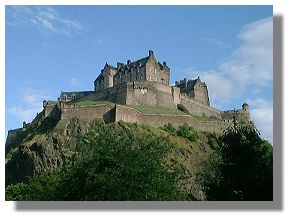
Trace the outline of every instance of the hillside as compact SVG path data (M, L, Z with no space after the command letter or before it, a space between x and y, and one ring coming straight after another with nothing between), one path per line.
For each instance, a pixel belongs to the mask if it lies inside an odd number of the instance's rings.
M220 184L223 177L218 168L225 158L223 152L220 148L225 138L220 134L197 131L185 124L176 129L170 123L161 128L122 122L106 124L102 121L84 122L76 118L65 119L65 124L61 128L57 127L58 122L40 113L17 141L17 145L12 143L6 146L7 151L6 158L6 199L11 200L204 200L217 199L217 191L211 191L216 185L218 190L225 185ZM269 177L272 170L271 161L272 156L271 145L264 142L252 130L253 143L261 146L260 159L266 163L264 171ZM263 184L270 187L269 178ZM247 138L251 136L250 131L245 135L245 129L243 133ZM234 196L221 199L238 199ZM257 183L262 182L258 175Z

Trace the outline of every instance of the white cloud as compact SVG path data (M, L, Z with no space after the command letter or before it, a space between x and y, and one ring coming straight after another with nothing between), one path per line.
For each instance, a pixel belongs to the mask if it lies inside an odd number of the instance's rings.
M19 120L19 124L20 123L24 122L22 121L31 122L35 116L37 112L41 112L43 108L42 105L43 100L51 98L48 95L41 92L37 90L31 89L25 89L21 98L22 102L23 102L23 106L16 106L10 107L7 109L8 113L9 113L15 116Z
M273 75L273 21L272 17L269 17L244 26L241 30L237 37L241 40L241 44L232 54L228 60L219 64L218 70L198 71L193 68L189 68L183 71L185 74L189 74L188 77L197 76L199 75L201 79L207 83L210 95L210 99L213 101L217 101L222 104L221 100L235 99L236 97L240 97L249 89L249 91L256 92L262 87L264 87L272 83Z
M257 99L255 100L247 100L247 101L251 108L250 109L251 117L257 128L260 132L262 137L273 143L273 103L269 101L262 99Z
M190 78L200 76L201 80L207 83L211 104L215 107L222 109L224 106L231 105L230 103L236 99L243 99L244 95L250 95L250 97L259 97L266 94L263 92L271 89L273 78L273 21L272 16L246 25L243 27L237 37L241 42L239 47L235 49L227 61L220 63L218 70L213 70L199 71L193 68L188 68L183 72ZM248 104L249 104L252 118L260 132L262 137L272 142L273 138L273 105L272 101L257 98L253 100L247 100ZM210 40L209 42L218 42L216 41Z
M84 30L79 20L73 19L69 19L65 18L59 14L56 10L51 7L47 6L8 6L7 12L10 16L6 23L11 26L28 25L40 29L41 31L45 31L62 34L68 35L72 35L73 33L77 33L81 30Z
M232 53L231 60L222 64L222 70L229 76L233 79L233 75L235 80L238 80L238 85L246 86L251 84L260 86L264 86L271 82L273 78L273 21L272 16L244 26L241 32L239 33L238 38L242 41L242 45Z
M70 81L70 85L75 87L80 85L80 83L78 79L74 77L74 79L73 77Z

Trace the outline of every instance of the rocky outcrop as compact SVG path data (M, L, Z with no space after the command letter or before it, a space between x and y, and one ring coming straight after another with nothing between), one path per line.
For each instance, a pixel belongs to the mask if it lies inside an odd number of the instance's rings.
M84 122L76 118L64 119L56 119L49 116L45 117L43 113L40 115L37 121L32 122L33 124L26 128L25 133L22 132L17 134L12 138L18 142L16 143L10 142L8 138L9 143L6 143L6 149L8 149L6 156L6 165L5 169L6 181L6 185L19 182L26 181L33 175L43 171L49 171L62 166L73 153L76 145L77 134L86 132L95 122ZM56 127L59 123L62 127Z

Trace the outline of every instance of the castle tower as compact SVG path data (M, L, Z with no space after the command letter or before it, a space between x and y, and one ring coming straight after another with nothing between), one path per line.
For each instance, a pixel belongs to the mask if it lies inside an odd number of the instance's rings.
M114 86L113 80L115 73L116 75L117 69L112 66L107 64L107 61L104 67L101 71L101 73L94 82L94 90L97 91L112 87Z

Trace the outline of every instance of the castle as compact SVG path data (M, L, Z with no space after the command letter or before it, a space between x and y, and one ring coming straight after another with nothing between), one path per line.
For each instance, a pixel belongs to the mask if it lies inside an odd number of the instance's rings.
M169 86L170 78L170 69L165 62L162 63L158 62L153 52L150 49L148 56L135 61L128 60L126 64L118 62L116 67L106 63L99 75L94 82L94 91L70 92L62 92L57 101L70 104L73 101L87 100L110 101L122 105L140 105L157 106L175 108L184 107L190 114L210 117L214 117L221 121L229 122L236 121L240 123L246 123L250 122L249 106L244 102L242 109L236 110L220 111L210 106L208 91L207 85L198 78L194 80L188 80L185 78L179 81L176 81L174 86Z
M118 104L125 104L148 105L157 106L176 107L181 101L181 97L184 96L188 99L191 99L197 103L210 107L207 85L201 81L199 77L195 80L190 80L184 79L179 82L175 82L175 86L169 87L170 77L170 70L165 61L162 64L156 60L153 51L150 50L148 56L139 60L132 62L128 59L127 64L117 62L117 67L115 67L106 63L100 74L94 81L94 91L70 92L62 92L58 100L62 102L67 102L80 99L85 100L106 100L114 102ZM211 116L212 114L208 111L203 113L196 113Z
M106 63L104 67L94 82L94 91L68 92L61 92L60 96L57 101L43 101L43 115L52 119L57 122L56 129L63 129L69 120L75 118L84 123L95 120L103 120L106 122L112 122L123 121L151 125L157 127L165 125L169 122L176 127L185 123L200 131L221 132L233 124L253 124L250 119L249 105L245 103L242 105L242 109L234 110L221 111L210 106L208 90L207 85L198 78L194 80L189 80L185 79L175 82L175 85L169 87L170 79L170 69L165 62L159 63L151 49L148 56L139 60L134 61L128 60L126 64L120 63L115 67ZM163 107L181 110L180 114L144 113L136 109L132 105L136 106L139 105L150 107ZM25 132L25 130L33 125L33 120L31 124L23 124L23 128L8 131L8 135L6 143L14 142L15 138ZM115 103L115 105L105 103L85 105L76 104L82 101L109 101Z

